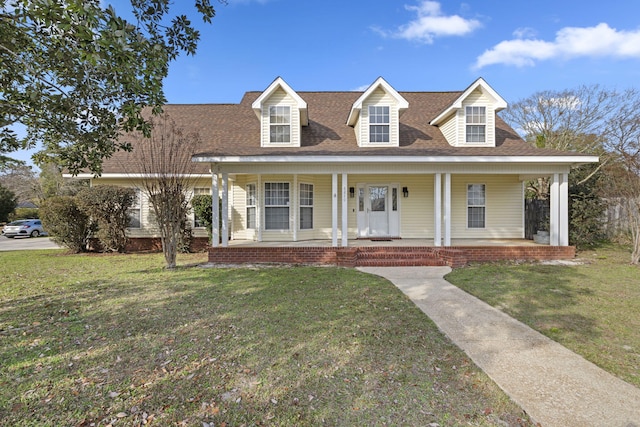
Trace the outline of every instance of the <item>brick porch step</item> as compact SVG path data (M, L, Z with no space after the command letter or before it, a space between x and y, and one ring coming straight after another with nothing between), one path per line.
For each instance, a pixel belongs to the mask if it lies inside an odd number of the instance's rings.
M358 249L356 261L356 266L442 266L447 265L445 261L438 256L431 248L407 247L367 247Z

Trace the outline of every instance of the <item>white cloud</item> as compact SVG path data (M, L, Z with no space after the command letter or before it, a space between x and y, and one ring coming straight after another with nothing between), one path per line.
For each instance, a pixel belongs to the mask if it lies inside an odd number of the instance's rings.
M365 91L369 88L370 84L366 84L355 88L356 89L352 89L352 91L360 92L364 92Z
M480 22L474 19L465 19L458 15L452 15L446 16L442 12L440 3L436 1L422 0L420 4L416 6L411 6L405 5L405 8L410 11L416 12L417 17L413 20L393 31L387 31L374 28L374 30L382 35L430 44L438 37L455 36L461 36L467 34L482 26Z
M519 39L532 38L536 36L537 35L536 31L532 28L528 27L522 27L515 30L514 29L513 36Z
M555 58L598 57L631 58L640 58L640 30L632 31L619 31L610 27L605 22L593 27L566 27L558 31L554 41L544 41L531 38L502 41L478 57L474 67L478 69L493 64L502 64L520 66L533 66L536 62Z

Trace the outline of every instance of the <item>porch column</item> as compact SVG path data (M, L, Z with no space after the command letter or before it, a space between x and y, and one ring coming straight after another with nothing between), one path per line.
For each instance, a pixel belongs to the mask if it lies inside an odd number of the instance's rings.
M338 190L338 178L337 173L333 173L332 176L332 230L332 246L337 248L338 244L337 236L338 226L338 200L337 196Z
M559 239L560 229L559 225L561 204L560 195L559 174L556 173L551 176L550 193L550 246L559 246Z
M445 209L444 218L444 246L451 246L451 176L450 172L445 174L444 191L444 211Z
M434 246L438 247L442 245L442 173L436 173L434 177Z
M227 247L229 238L228 219L228 211L229 213L228 204L228 173L223 171L222 176L222 203L221 210L222 220L221 229L222 247Z
M291 199L290 204L293 210L293 216L292 214L293 222L293 241L297 242L298 215L299 210L298 207L299 196L298 193L299 189L298 182L298 175L294 173L293 178L293 188L291 193L292 195Z
M262 242L262 232L263 228L262 213L262 207L264 203L263 200L263 192L262 179L261 175L258 175L257 182L256 195L257 199L256 208L256 216L257 238L257 242Z
M341 224L342 227L341 232L341 238L342 236L341 245L343 247L348 247L348 198L347 191L348 193L347 182L347 174L342 172L342 180L341 184L342 188L342 200L341 211L342 215Z
M560 202L559 206L560 212L559 225L560 229L559 236L559 246L569 246L569 235L568 231L569 225L569 210L568 203L569 205L568 194L568 173L564 173L560 175L561 179L560 188L559 187L560 195Z
M218 225L219 223L219 208L218 199L219 195L218 184L218 175L216 171L212 169L212 187L211 191L212 201L212 241L211 243L212 247L218 247L220 238Z

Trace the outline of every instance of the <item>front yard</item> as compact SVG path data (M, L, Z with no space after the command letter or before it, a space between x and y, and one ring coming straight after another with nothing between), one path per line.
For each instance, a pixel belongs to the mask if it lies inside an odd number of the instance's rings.
M345 425L531 425L520 410L466 356L438 332L433 323L388 281L349 269L298 267L228 269L184 267L172 272L163 270L162 255L66 255L61 251L0 253L0 424L16 426L156 426ZM204 262L205 254L179 257L179 265Z
M564 266L559 265L523 264L504 263L471 266L455 270L446 276L447 280L551 338L611 373L640 388L640 267L629 265L630 248L607 245L594 250L583 251L578 254L578 260L585 264Z

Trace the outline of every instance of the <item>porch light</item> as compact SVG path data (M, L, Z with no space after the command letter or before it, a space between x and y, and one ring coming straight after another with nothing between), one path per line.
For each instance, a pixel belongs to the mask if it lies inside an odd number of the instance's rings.
M407 198L409 194L408 187L402 187L403 197Z
M350 187L349 190L349 194L350 198L354 198L355 196L355 189L354 187Z

